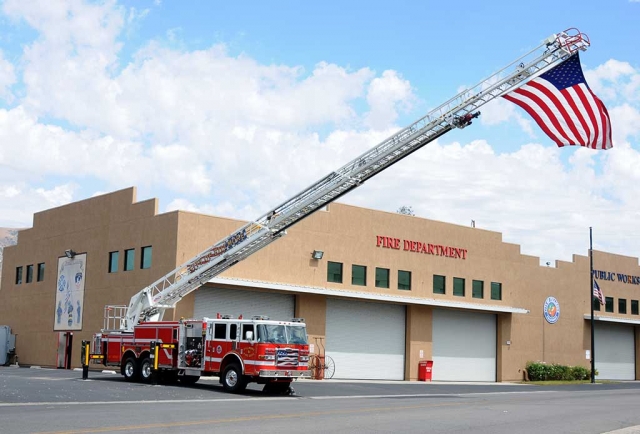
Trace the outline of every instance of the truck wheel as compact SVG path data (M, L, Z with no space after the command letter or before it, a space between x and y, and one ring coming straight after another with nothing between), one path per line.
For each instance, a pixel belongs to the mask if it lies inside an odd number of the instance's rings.
M150 357L146 356L148 357L143 358L140 364L139 369L139 377L143 382L147 383L151 382L151 378L153 371L153 364L151 361Z
M247 385L246 380L243 375L240 366L234 363L232 363L225 368L221 380L224 390L228 392L235 393L239 393L245 390Z
M124 360L122 367L122 373L126 381L133 382L138 380L138 374L139 374L137 362L134 357L130 357Z

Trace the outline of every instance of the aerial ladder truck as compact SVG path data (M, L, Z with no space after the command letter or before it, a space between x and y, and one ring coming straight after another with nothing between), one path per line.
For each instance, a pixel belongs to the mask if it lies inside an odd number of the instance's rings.
M249 382L263 383L277 391L285 391L294 379L308 377L309 346L303 320L277 321L264 317L237 319L226 317L163 321L164 310L174 308L181 299L226 270L285 235L287 229L419 149L454 129L468 127L480 114L479 107L512 91L580 51L586 50L590 45L589 37L575 29L569 29L548 38L535 48L469 89L463 91L345 165L327 175L255 220L250 222L134 295L127 306L106 306L104 328L93 337L90 359L118 368L127 381L150 381L153 368L158 369L166 378L192 384L202 376L219 376L224 389L231 392L241 392Z

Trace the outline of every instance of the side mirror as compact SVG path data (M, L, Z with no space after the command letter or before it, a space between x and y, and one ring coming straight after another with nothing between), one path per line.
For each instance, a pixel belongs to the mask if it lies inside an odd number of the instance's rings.
M245 334L246 340L251 341L253 340L254 334L253 336L253 331L247 331Z

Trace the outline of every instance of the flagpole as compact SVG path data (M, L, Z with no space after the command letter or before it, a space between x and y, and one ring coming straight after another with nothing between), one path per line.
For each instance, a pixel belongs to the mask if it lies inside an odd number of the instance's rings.
M595 383L595 364L594 343L595 339L594 326L594 299L593 294L594 289L593 259L592 234L592 227L590 227L590 246L589 250L590 262L590 287L589 296L591 311L590 325L591 331L591 376L590 374L591 383Z

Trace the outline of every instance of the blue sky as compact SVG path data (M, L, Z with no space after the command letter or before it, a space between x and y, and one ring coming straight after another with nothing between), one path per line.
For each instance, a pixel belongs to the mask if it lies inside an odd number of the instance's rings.
M138 187L139 200L158 196L161 210L183 209L246 219L254 218L331 170L335 169L457 93L463 87L473 85L557 32L575 26L590 36L593 45L581 58L590 85L611 111L615 148L604 153L572 148L557 149L519 109L501 103L485 109L480 121L465 130L454 131L340 201L392 212L403 205L411 205L418 216L466 225L473 219L479 227L503 232L505 241L521 244L524 253L540 256L541 261L570 260L573 253L586 254L588 226L595 227L597 248L631 256L640 255L635 227L640 213L635 186L640 179L640 59L638 55L640 1L585 2L551 1L529 3L461 1L453 2L302 2L134 1L112 2L5 0L0 11L0 227L29 227L34 212L133 185Z

